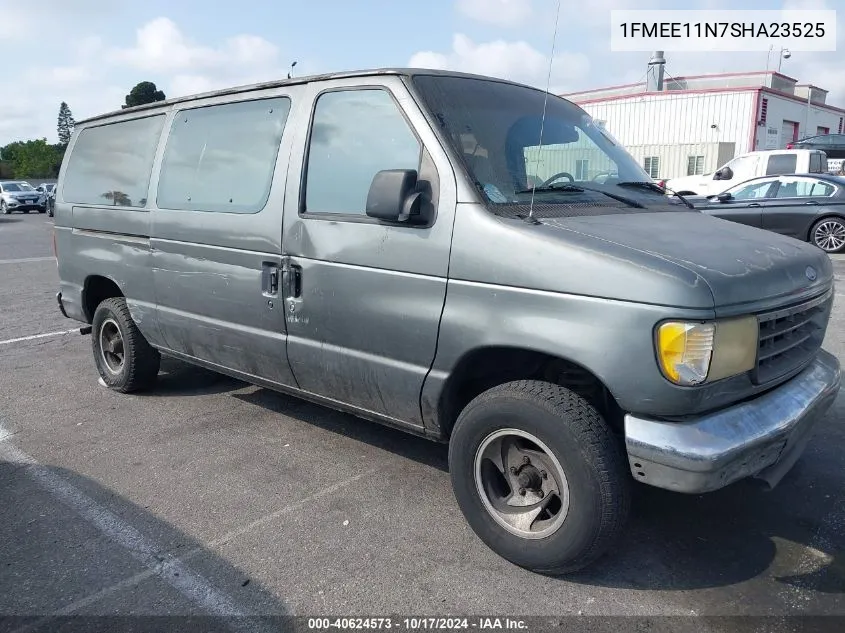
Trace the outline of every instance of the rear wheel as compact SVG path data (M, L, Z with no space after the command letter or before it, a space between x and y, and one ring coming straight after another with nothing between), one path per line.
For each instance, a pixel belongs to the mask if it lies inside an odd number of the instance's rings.
M160 354L146 340L132 319L124 297L116 297L103 300L96 309L92 323L92 342L94 358L99 374L109 388L125 393L147 389L155 382L160 367Z
M823 250L828 253L838 253L845 250L845 220L835 217L830 217L822 219L815 223L810 232L810 241Z
M538 572L558 574L579 571L600 557L617 538L628 516L630 479L622 448L596 409L575 393L558 385L536 381L519 381L498 386L478 396L460 414L450 441L449 466L455 496L468 523L485 544L502 557L518 565Z

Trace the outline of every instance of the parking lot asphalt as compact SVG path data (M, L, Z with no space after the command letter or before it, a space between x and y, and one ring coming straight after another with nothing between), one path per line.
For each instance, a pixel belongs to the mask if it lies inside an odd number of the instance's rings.
M56 307L57 270L51 249L51 218L34 214L0 217L0 616L218 614L377 615L381 614L566 616L571 615L845 615L845 405L841 395L820 426L801 461L774 491L744 482L705 496L684 496L638 485L630 527L616 549L591 569L573 577L551 578L521 570L494 555L470 532L453 498L446 466L446 447L343 414L166 359L156 390L144 395L119 395L101 387L91 356L91 339L73 330L81 324L63 318ZM845 290L840 290L825 347L842 358L845 347ZM833 257L838 276L845 276L845 258Z

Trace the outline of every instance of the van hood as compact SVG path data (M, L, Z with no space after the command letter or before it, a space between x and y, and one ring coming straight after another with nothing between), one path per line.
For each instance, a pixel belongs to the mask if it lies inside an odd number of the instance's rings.
M699 277L710 289L717 314L737 313L797 301L824 291L833 284L833 268L829 257L819 248L789 237L691 211L675 212L653 212L568 218L539 218L544 225L616 245L677 265Z

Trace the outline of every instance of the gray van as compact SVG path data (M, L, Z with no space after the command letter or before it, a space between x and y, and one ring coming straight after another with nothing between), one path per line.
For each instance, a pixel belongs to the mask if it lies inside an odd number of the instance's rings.
M297 78L154 103L78 122L61 169L55 207L55 242L60 280L59 308L91 333L96 370L110 388L125 393L154 386L161 353L448 444L450 475L458 505L478 537L501 556L527 569L556 574L581 569L600 556L623 530L634 481L683 493L705 493L754 475L774 486L800 455L813 427L839 393L838 359L821 349L833 302L833 266L824 251L797 240L703 215L659 188L611 135L574 104L540 90L496 79L440 71L396 69Z

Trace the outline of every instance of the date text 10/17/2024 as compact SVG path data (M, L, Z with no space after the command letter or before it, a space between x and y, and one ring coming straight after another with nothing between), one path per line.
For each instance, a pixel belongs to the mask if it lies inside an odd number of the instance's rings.
M308 630L385 630L408 631L433 630L451 631L464 630L529 630L526 621L517 618L503 617L420 617L396 618L384 617L326 617L308 618L307 625Z

